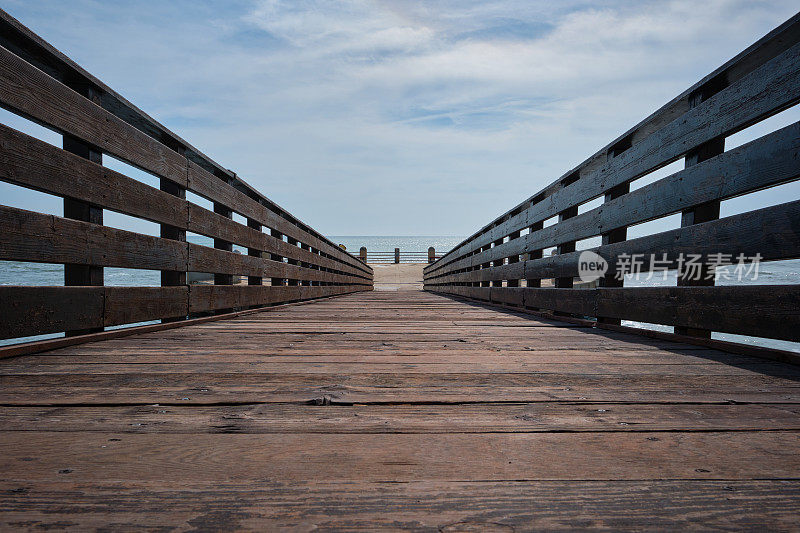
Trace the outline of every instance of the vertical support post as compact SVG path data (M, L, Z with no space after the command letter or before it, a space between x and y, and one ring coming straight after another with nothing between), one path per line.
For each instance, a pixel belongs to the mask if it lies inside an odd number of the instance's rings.
M491 266L499 266L503 265L504 261L505 260L501 259L497 260L491 262ZM491 282L491 286L496 287L501 287L503 282L499 280L495 280ZM493 242L494 246L498 246L503 243L503 239L499 239Z
M435 257L435 249L432 245L428 250L428 262L429 264L434 262L436 258Z
M78 264L64 264L64 280L65 286L104 286L104 270L102 266L98 266ZM100 225L103 224L103 209L66 196L63 201L64 217ZM63 139L63 149L78 156L98 164L102 164L102 153L94 147L72 136L64 134ZM103 327L66 331L66 336L73 336L103 331ZM90 87L84 87L79 92L94 102L99 102L99 95Z
M285 286L287 281L283 278L271 278L271 286ZM282 233L274 229L270 231L271 236L275 237L278 241L282 241L283 237ZM271 254L270 256L271 260L279 262L283 262L283 257L277 254Z
M287 285L292 286L299 286L299 281L295 279L287 279ZM287 236L287 242L293 246L297 246L298 241L292 238ZM298 261L293 259L287 259L287 263L294 265L298 265Z
M257 221L253 219L247 218L247 226L260 232L262 231L262 225ZM263 285L263 277L259 276L248 276L248 285ZM248 247L248 255L254 257L263 258L262 250L257 249Z
M602 239L601 243L603 246L624 241L627 239L627 225L602 234ZM609 268L605 275L598 280L598 287L623 287L623 280L616 277L616 271L609 264ZM630 183L623 183L609 190L604 196L604 202L609 202L630 192ZM617 318L601 317L597 317L598 323L620 325L621 320Z
M557 251L555 252L559 255L574 252L576 248L576 241L568 241L557 246ZM573 288L573 278L572 276L569 277L555 278L555 288ZM574 206L559 213L559 223L575 216L578 214L578 206Z
M313 282L306 280L305 280L301 282L302 287L303 286L309 286L313 285ZM301 249L310 251L310 246L300 243L300 247ZM301 262L301 267L308 268L312 267L309 263L305 262Z
M480 282L480 286L483 287L490 287L491 285L491 281L485 280ZM491 267L491 262L486 262L488 263L482 263L481 265L481 269L487 269ZM483 246L480 251L482 252L487 251L491 249L491 244L490 244Z
M362 262L367 263L367 248L362 246L359 251L359 257Z
M681 227L685 227L718 219L720 212L720 200L716 200L695 206L682 212ZM718 138L703 144L688 153L685 159L685 166L690 167L724 152L724 138ZM705 279L709 273L708 264L703 264L699 272L699 279L694 279L695 273L689 276L679 275L677 282L677 286L715 286L715 279ZM676 334L705 338L711 338L711 331L703 329L677 326L673 329Z
M169 271L161 270L161 287L176 286L182 286L187 284L186 275L186 271ZM186 230L175 226L164 224L160 224L160 237L182 242L186 242ZM160 190L182 199L186 199L186 189L179 185L163 178L160 178ZM179 317L175 318L165 318L160 321L163 323L183 320L187 317Z
M682 211L681 228L718 219L720 212L720 200L714 200ZM724 152L724 136L704 143L689 151L685 157L685 167L691 167ZM716 283L713 278L705 279L709 273L708 264L703 264L699 274L699 279L695 279L691 276L678 276L677 286L712 286ZM695 94L690 96L689 101L690 107L695 107L719 90L720 86L712 86L707 88L708 92L702 90ZM711 334L709 330L676 326L673 331L678 334L710 339Z
M399 264L400 262L400 250L399 248L395 248L394 253L394 262L395 264Z
M214 285L233 285L234 276L230 274L224 274L214 273ZM227 218L232 219L233 210L218 202L213 202L213 211ZM214 248L230 252L233 250L232 243L215 237L214 240ZM213 312L216 314L221 314L231 312L233 309L227 308L225 309L218 309ZM229 183L226 179L225 181Z
M510 279L506 282L508 287L519 287L520 283L519 279ZM518 255L508 257L508 263L511 264L519 262L520 256ZM520 237L520 231L515 231L510 236L510 240L516 239Z
M527 275L527 267L526 270L526 287L541 287L541 278L532 278ZM531 260L540 259L543 257L543 249L529 251L527 255L527 260ZM543 229L543 221L533 224L534 225L529 226L530 233Z

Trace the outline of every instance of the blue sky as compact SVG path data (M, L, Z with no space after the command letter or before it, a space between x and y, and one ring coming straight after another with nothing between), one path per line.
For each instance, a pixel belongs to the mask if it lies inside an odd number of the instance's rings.
M312 226L329 235L466 235L543 187L793 14L797 1L510 1L292 1L264 0L152 2L5 0L3 8L141 108ZM4 187L3 196L13 205L42 210L40 197ZM3 113L0 120L13 126L15 122Z

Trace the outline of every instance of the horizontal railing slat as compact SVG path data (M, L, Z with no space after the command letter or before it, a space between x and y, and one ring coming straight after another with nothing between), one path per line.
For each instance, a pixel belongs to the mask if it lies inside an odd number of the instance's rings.
M189 231L213 238L218 238L244 247L257 249L292 259L315 264L335 269L365 278L372 278L371 273L337 261L332 267L330 261L320 256L300 248L278 240L262 232L238 223L226 217L194 204L190 203L188 207L189 217L187 227Z
M239 307L260 306L305 300L371 290L370 286L307 286L281 287L237 285L228 286L214 285L196 285L173 287L52 287L0 286L0 301L5 302L0 308L0 339L14 338L115 325L143 322L165 318L184 317L191 313L200 313Z
M0 249L0 260L53 263L65 263L140 269L223 273L337 283L370 283L368 278L328 272L220 250L195 244L150 236L128 231L0 205L0 229L3 233L3 245Z
M4 304L0 306L0 339L22 337L88 328L98 328L103 326L104 312L104 287L40 287L18 286L0 286L0 300Z
M188 271L213 273L242 275L310 281L321 281L335 283L361 283L368 284L369 280L352 276L327 272L290 264L202 246L189 243Z
M686 287L650 287L582 289L483 287L468 287L452 286L439 288L435 291L494 303L557 311L589 317L603 316L665 325L697 328L721 332L794 341L800 341L800 285L749 285L744 286Z
M185 228L187 216L187 203L183 200L107 168L0 124L0 180L6 181L43 192L84 201L90 204L151 221Z
M187 251L186 243L137 233L105 226L4 206L0 206L0 231L3 235L0 250L0 260L49 263L64 263L142 269L186 271Z
M184 286L177 286L173 287L104 287L104 326L112 326L170 318L177 318L186 317L188 313L188 298L190 287Z

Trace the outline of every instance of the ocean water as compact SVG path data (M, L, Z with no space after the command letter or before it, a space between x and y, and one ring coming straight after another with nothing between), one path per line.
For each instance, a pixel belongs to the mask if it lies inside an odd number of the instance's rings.
M464 240L464 236L329 236L332 242L345 245L348 252L357 255L360 247L365 246L370 251L380 251L387 252L399 248L404 251L426 252L431 245L440 256ZM39 285L63 285L63 264L24 263L9 261L0 261L0 285L34 286ZM745 279L741 281L720 279L717 285L746 284L768 285L789 284L800 284L800 259L760 263L757 279ZM160 271L105 267L104 272L104 283L109 286L160 286ZM713 338L800 352L800 343L750 337L730 334L714 333ZM625 286L674 286L678 283L675 271L669 271L664 279L660 272L648 279L646 274L636 279L630 276L626 277ZM671 332L672 327L628 321L622 321L624 325ZM192 236L190 240L199 244L212 245L212 239ZM0 345L22 342L22 339L0 340ZM61 336L55 334L28 338L25 341ZM245 253L243 247L233 247Z

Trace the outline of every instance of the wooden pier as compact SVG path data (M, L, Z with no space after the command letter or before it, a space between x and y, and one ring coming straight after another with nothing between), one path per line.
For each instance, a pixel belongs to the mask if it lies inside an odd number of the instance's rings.
M724 139L800 102L800 15L792 18L574 169L483 228L431 264L369 264L346 252L129 102L0 10L0 106L64 135L60 148L0 124L0 180L63 198L63 217L0 205L0 260L65 265L63 286L0 286L0 339L15 341L0 351L0 530L137 530L160 531L273 530L376 530L458 531L704 529L797 530L800 511L800 358L796 352L719 340L719 332L772 340L800 342L800 285L717 284L707 264L697 280L681 271L681 254L740 256L748 263L800 258L800 199L720 219L720 202L800 178L800 122L728 151ZM609 265L636 254L649 257L642 270L678 269L675 287L626 287L608 270L594 284L579 284L581 241L600 237L592 251ZM106 286L105 267L160 271L160 287ZM103 225L106 209L160 224L158 237ZM628 240L628 227L681 212L681 228ZM153 176L157 187L102 165L109 155ZM683 157L686 169L637 187L636 181ZM675 328L656 332L625 326L631 320ZM211 282L190 284L187 273L203 273Z

